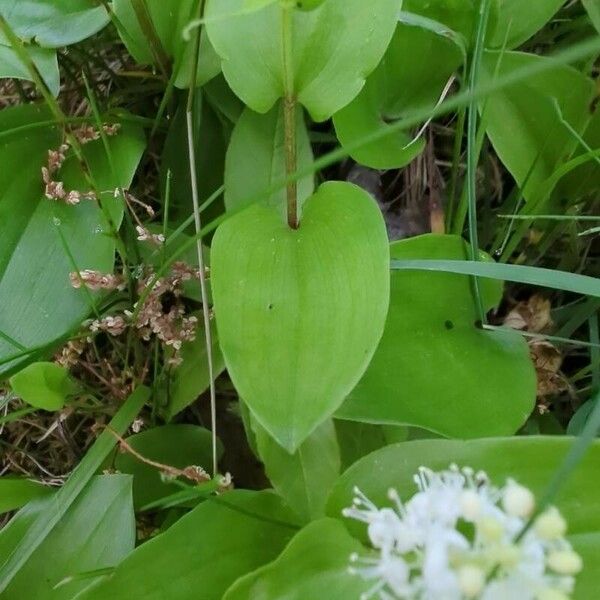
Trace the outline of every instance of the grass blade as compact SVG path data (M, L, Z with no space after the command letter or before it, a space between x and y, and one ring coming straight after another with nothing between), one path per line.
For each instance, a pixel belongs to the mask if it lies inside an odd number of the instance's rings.
M600 297L600 279L572 273L543 268L499 263L488 263L469 261L443 260L391 260L391 270L415 270L438 271L489 278L545 287L596 297Z
M0 594L4 591L17 573L61 519L79 495L91 478L97 471L116 443L114 435L108 431L104 431L98 438L61 489L53 496L52 510L39 515L25 534L18 545L10 555L6 557L0 568ZM150 390L142 385L132 393L111 421L109 427L120 435L124 434L150 396Z

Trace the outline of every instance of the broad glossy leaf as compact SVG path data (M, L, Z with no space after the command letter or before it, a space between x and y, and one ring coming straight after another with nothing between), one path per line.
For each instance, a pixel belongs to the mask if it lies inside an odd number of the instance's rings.
M29 365L10 379L10 383L13 390L23 401L32 406L49 411L54 411L62 409L71 394L75 392L77 388L74 381L70 378L68 370L58 364L50 362L37 362Z
M45 497L52 492L52 488L30 479L2 476L0 479L0 514L20 508L29 502L36 499Z
M307 108L314 120L324 121L352 100L364 85L365 79L375 68L383 55L394 31L399 5L398 0L328 0L313 11L293 11L293 60L294 88L298 101ZM250 13L242 11L244 0L209 0L206 12L208 33L217 53L221 56L223 73L234 91L254 112L267 113L284 94L282 39L282 7L277 2Z
M305 203L299 229L290 229L277 212L265 205L255 204L226 220L217 231L213 241L211 260L213 295L220 343L230 375L238 391L258 421L281 445L293 453L317 426L335 411L366 369L382 333L389 300L389 252L382 214L370 196L350 183L330 182L322 185Z
M20 37L26 40L34 41L42 47L55 48L73 44L91 36L107 25L110 19L105 8L94 0L3 0L0 4L0 13Z
M399 24L383 59L377 69L367 80L365 87L353 101L334 116L336 132L342 145L349 147L351 156L358 162L373 168L382 169L399 168L409 163L423 150L425 143L423 139L413 139L412 131L400 132L354 150L350 147L372 133L385 130L395 121L405 118L412 110L436 103L448 79L461 63L463 58L461 48L451 38L420 26Z
M233 131L227 153L225 169L225 202L228 210L235 209L252 200L286 177L283 111L283 103L279 102L268 114L258 114L247 108L242 114ZM312 163L313 156L302 108L298 107L296 113L297 168L301 169ZM314 192L314 176L310 174L298 181L298 197L300 204ZM285 214L286 191L284 187L264 200L272 206L281 206L282 215Z
M390 487L397 489L402 498L407 498L417 491L412 477L421 465L437 470L446 469L452 463L486 471L493 482L501 485L510 477L527 486L540 498L554 473L563 460L576 438L562 436L495 438L465 441L435 440L419 440L392 445L377 451L364 458L345 472L336 483L328 501L327 513L331 516L341 518L341 510L352 503L353 486L358 486L375 504L389 506L387 494ZM600 531L600 498L596 474L600 453L600 442L595 442L561 489L555 502L567 519L570 533L575 534ZM364 527L347 522L352 532L364 532Z
M183 361L173 372L168 393L168 403L164 410L165 418L170 419L194 402L210 385L204 328L199 325L194 341L183 343L181 354ZM212 348L213 370L216 378L224 371L225 367L224 359L220 349L215 327L213 325ZM198 322L202 322L202 315L198 315Z
M32 555L2 594L2 599L17 600L38 598L46 600L70 600L82 589L89 585L89 580L73 581L57 589L53 589L56 584L69 576L114 566L134 550L135 538L135 524L131 494L131 477L123 475L110 475L93 478L81 495L71 507L53 530ZM33 501L22 509L0 533L0 556L5 557L15 550L21 537L38 515L50 509L56 499L52 497Z
M0 176L0 221L2 229L0 244L0 331L14 340L17 345L0 338L0 360L13 356L25 348L48 344L77 327L90 311L89 300L84 290L73 290L68 277L73 268L59 233L60 229L78 268L112 271L114 259L114 246L105 217L95 201L82 201L78 206L68 206L44 197L41 169L46 163L47 150L56 148L60 143L58 132L52 125L35 127L48 120L48 113L32 105L4 109L0 115L0 162L3 166ZM129 186L144 148L143 133L136 127L124 123L118 135L108 139L116 174L113 174L101 140L84 145L84 154L99 189L105 192L101 200L118 226L122 217L122 204L110 190ZM89 186L74 156L69 155L60 173L66 189L89 191ZM0 366L0 375L11 374L24 359L20 359ZM28 125L26 132L18 128Z
M197 0L143 0L157 35L164 51L177 71L174 83L177 88L188 88L191 78L193 41L186 41L183 36L184 29L196 14ZM155 64L155 56L137 17L132 0L113 0L113 10L125 30L121 34L129 52L140 64ZM207 35L203 33L201 37L196 82L199 87L219 73L220 68L219 59L211 45Z
M57 96L60 88L60 75L58 65L56 52L51 49L41 48L34 46L28 46L26 50L48 88L53 96ZM22 62L11 47L0 42L0 78L13 78L31 81L31 77L27 68Z
M128 444L145 458L160 463L182 469L188 466L199 466L208 471L212 463L211 432L196 425L182 424L159 426L126 438ZM145 464L127 452L119 452L114 459L114 467L119 471L133 476L133 496L134 506L138 509L157 500L177 492L180 488L172 484L163 483L158 468ZM218 451L222 452L221 444Z
M496 25L486 41L486 46L490 48L503 48L510 49L521 45L543 27L564 4L563 0L536 0L532 2L528 2L521 0L497 0L498 6L497 13L498 15Z
M394 271L392 276L390 309L383 337L366 373L336 416L349 419L374 423L407 424L430 430L449 437L472 438L484 436L512 434L521 426L534 407L536 380L527 345L519 333L487 331L475 326L478 316L468 277L436 272ZM396 259L427 258L465 259L467 255L466 243L457 236L442 236L429 234L391 244L391 256ZM488 310L497 305L502 297L502 282L483 278L480 283L484 306ZM482 253L482 260L490 260Z
M256 492L237 490L206 501L179 520L166 531L142 545L119 565L113 574L81 596L78 600L131 600L138 597L147 600L188 600L198 598L205 600L220 600L224 592L237 578L273 560L293 536L297 528L292 514L272 491Z
M361 553L362 545L350 535L344 525L333 519L321 519L310 524L300 531L275 561L238 580L225 594L224 600L304 600L321 598L331 600L346 600L358 598L372 586L372 582L364 581L348 572L349 558L352 553Z
M488 135L499 157L521 187L528 181L523 190L525 198L529 199L552 174L558 165L566 161L578 145L577 139L560 121L556 105L560 107L563 116L576 131L583 132L590 118L589 105L593 96L593 82L571 67L558 64L540 75L535 75L488 96L482 105L486 107L484 117ZM549 61L551 58L516 52L486 52L482 62L482 78L492 79L497 68L497 76L502 77L519 68L523 68L541 61Z
M294 454L290 454L284 449L257 423L253 423L260 460L264 463L267 476L275 489L298 515L307 521L324 516L325 503L330 489L340 472L340 454L334 426L330 419L322 424L305 440Z

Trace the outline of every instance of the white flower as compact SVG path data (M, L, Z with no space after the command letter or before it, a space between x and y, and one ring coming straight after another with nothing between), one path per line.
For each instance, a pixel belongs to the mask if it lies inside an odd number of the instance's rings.
M404 503L394 489L388 493L394 506L380 508L356 487L353 505L342 512L346 516L366 523L369 540L376 554L368 557L352 556L350 571L374 583L361 598L424 600L568 600L574 588L574 577L582 568L582 561L565 539L566 523L556 508L549 508L536 519L534 526L521 535L535 507L535 498L530 490L510 479L502 489L492 486L485 473L451 465L449 469L437 473L422 467L414 478L418 491Z

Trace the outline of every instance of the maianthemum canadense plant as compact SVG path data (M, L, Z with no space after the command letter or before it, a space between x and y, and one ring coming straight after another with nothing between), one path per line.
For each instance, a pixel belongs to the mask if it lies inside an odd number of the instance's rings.
M10 600L194 600L420 599L425 600L594 600L600 588L600 442L600 370L598 208L600 181L600 113L597 109L600 8L593 0L0 0L0 511L0 598Z

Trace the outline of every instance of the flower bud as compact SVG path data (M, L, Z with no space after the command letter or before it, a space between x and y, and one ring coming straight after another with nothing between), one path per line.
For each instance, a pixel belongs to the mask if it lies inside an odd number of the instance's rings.
M536 593L536 600L569 600L569 596L560 590L553 588L546 588Z
M461 513L465 520L472 522L476 521L479 517L481 512L481 500L476 492L472 490L466 490L461 494L460 503Z
M549 540L554 540L562 537L566 534L567 526L566 521L555 507L552 507L547 510L537 518L534 527L536 532L542 539Z
M478 530L481 535L486 539L490 541L499 541L502 537L504 530L502 525L499 521L492 517L487 517L480 520L477 525Z
M583 566L583 562L580 556L572 550L568 549L566 550L557 550L550 553L547 560L548 565L552 570L561 575L574 575L580 572Z
M481 569L472 565L465 565L458 570L458 580L459 588L466 598L474 598L478 596L484 588L486 581L485 572Z
M502 500L502 506L507 513L512 516L522 518L528 518L532 513L535 506L535 498L532 492L528 489L518 484L514 480L509 480L504 492Z

